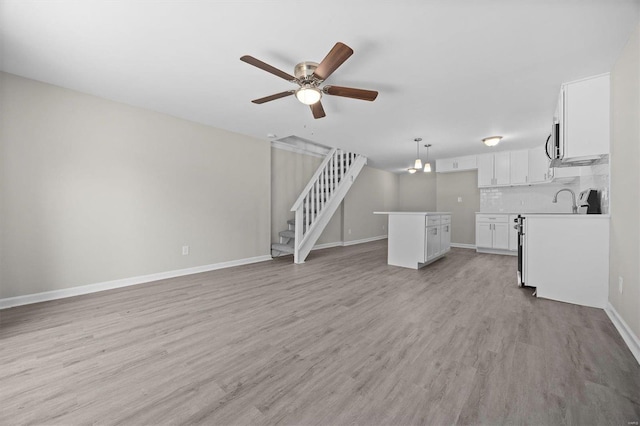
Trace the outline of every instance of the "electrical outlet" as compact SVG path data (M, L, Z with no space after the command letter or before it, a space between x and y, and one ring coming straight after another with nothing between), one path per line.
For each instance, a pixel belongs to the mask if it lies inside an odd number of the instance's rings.
M462 201L462 197L458 197L457 200L458 203L461 203Z
M622 294L623 294L623 278L624 277L620 276L618 278L618 285L619 293Z
M525 205L525 201L523 200L521 200L521 206L524 206Z
M351 232L351 228L348 229L348 233L350 236Z
M182 247L182 255L189 255L189 246L187 245L183 246Z
M382 230L385 230L386 228L386 227L384 224L382 227Z

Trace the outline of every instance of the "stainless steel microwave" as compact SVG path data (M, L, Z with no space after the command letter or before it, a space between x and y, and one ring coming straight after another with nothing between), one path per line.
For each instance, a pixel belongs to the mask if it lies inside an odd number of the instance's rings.
M562 159L562 152L560 142L560 123L554 122L552 126L551 132L547 140L545 145L545 149L547 157L551 160Z

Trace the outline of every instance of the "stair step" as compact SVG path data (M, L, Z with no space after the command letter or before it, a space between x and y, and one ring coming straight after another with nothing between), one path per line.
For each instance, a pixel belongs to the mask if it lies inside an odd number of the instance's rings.
M295 238L295 231L293 230L287 230L279 232L279 236L285 238L291 238L289 239Z
M285 253L293 254L295 249L291 246L285 244L275 243L270 247L274 250Z

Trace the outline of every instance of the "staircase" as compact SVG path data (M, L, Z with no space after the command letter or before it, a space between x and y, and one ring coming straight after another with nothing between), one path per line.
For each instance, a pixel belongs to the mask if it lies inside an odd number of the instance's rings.
M295 212L295 219L287 221L288 229L279 233L280 243L272 244L272 256L275 257L288 254L294 254L294 263L304 263L305 259L344 198L353 183L367 161L366 157L334 148L329 152L304 189L290 210Z

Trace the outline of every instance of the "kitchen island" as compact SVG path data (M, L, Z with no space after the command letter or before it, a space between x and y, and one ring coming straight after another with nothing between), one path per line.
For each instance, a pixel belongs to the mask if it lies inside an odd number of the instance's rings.
M388 265L417 269L421 268L444 256L450 249L451 227L451 213L447 212L374 212L374 214L388 215Z

